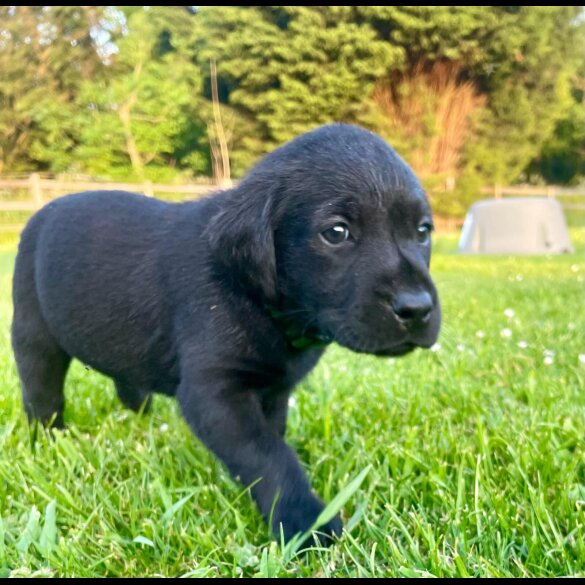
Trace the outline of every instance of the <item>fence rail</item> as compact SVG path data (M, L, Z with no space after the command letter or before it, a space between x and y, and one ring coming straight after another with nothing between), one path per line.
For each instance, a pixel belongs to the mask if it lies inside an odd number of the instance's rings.
M62 180L47 178L43 178L35 172L27 177L9 178L0 178L0 214L10 214L15 215L29 213L36 211L51 200L68 193L96 190L122 190L142 193L148 196L173 194L180 199L193 199L204 196L220 188L212 183L172 184L154 184L149 181L143 183L99 182L87 180ZM0 231L18 231L24 226L24 220L13 222L0 222Z
M53 193L67 193L92 190L99 190L103 189L114 190L136 191L152 197L156 193L172 193L199 196L204 195L219 187L210 183L186 184L179 185L161 184L154 184L149 181L142 183L100 182L83 180L67 181L41 178L39 174L33 173L28 178L20 179L0 179L0 191L7 189L27 190L31 201L39 207L54 197L46 195ZM0 201L0 211L8 208L3 207L7 201Z

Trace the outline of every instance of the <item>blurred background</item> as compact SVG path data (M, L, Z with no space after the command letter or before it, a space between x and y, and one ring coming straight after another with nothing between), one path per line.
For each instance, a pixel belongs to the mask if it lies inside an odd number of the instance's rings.
M96 181L176 200L199 196L215 185L230 185L263 154L308 129L332 121L359 123L386 138L409 163L427 187L440 228L459 227L470 204L478 199L522 194L555 197L562 203L570 225L581 224L585 215L583 180L585 176L585 20L582 6L438 6L319 6L126 7L110 6L1 6L0 11L0 230L18 231L30 213L55 195L92 188Z

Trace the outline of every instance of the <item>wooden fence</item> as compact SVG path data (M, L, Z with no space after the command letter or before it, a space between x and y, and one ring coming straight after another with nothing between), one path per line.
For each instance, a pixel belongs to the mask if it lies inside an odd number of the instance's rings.
M190 184L154 184L149 181L138 183L99 182L84 180L62 180L43 178L36 172L25 177L0 179L0 219L2 214L11 216L34 212L53 199L69 193L96 190L120 190L143 193L148 196L159 196L163 198L167 197L176 200L196 199L221 188L211 182ZM23 227L24 221L4 222L0 220L0 231L14 230L18 231ZM5 212L14 212L9 215Z
M98 182L83 180L73 180L67 181L48 178L42 178L37 172L27 176L12 178L0 178L0 231L18 231L23 227L27 215L39 209L50 200L68 193L102 189L141 192L148 196L154 196L176 200L195 199L220 188L210 182L178 185L154 184L149 181L142 183L122 183ZM530 186L518 186L504 187L496 185L481 189L481 193L497 198L512 196L544 196L558 199L566 210L585 212L585 187L572 189L553 186L534 187ZM461 221L448 219L446 225L452 227L457 226ZM8 216L8 222L3 220Z

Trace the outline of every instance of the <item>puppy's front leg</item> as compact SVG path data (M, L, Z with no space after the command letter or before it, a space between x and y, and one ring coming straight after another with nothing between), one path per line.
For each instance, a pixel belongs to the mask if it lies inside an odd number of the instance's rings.
M288 410L289 392L284 390L278 391L276 390L261 396L260 400L263 413L269 425L279 436L284 437L286 429Z
M255 483L251 491L261 513L268 519L273 509L272 524L273 531L278 537L282 523L285 539L288 540L297 533L306 531L311 527L323 508L323 503L312 494L309 483L294 453L267 421L258 398L254 392L229 387L216 380L214 383L184 376L177 393L183 414L194 432L226 465L233 476L237 478L246 486ZM328 535L341 533L342 527L340 519L336 517L318 530Z

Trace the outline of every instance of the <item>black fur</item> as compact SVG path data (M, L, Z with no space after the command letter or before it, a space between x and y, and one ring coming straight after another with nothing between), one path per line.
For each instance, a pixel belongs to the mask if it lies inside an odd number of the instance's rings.
M327 342L335 341L355 351L384 355L402 355L417 346L430 347L436 340L440 323L439 301L428 271L430 248L423 225L432 222L426 198L411 170L382 139L353 126L329 125L303 135L265 157L236 188L197 202L170 204L136 194L103 191L75 194L53 201L33 216L22 235L13 278L14 315L12 338L27 415L46 424L63 425L63 383L72 356L113 379L122 402L137 411L154 391L176 396L188 425L244 485L255 483L251 493L264 517L269 517L273 508L273 530L278 534L281 523L286 538L309 528L322 510L293 451L284 443L288 398L293 388L317 363ZM337 224L348 226L350 237L334 246L322 234ZM341 533L342 523L337 517L320 529L328 535Z

